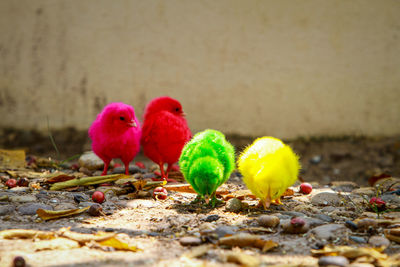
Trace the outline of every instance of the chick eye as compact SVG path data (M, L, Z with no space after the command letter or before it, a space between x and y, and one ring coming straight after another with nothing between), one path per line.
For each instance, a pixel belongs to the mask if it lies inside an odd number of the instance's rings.
M123 121L125 120L125 118L121 116L119 119Z
M180 111L180 108L176 108L175 111L178 112Z

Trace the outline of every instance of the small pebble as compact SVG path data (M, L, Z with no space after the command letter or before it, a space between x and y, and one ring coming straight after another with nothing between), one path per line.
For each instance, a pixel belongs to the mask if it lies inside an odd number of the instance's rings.
M49 202L54 204L59 203L59 200L54 198L52 200L51 198Z
M53 210L53 207L49 205L38 203L28 203L18 207L18 212L22 215L35 215L37 210L39 209L52 210Z
M316 155L314 156L310 159L310 163L315 164L319 164L322 160L322 156L320 155Z
M12 213L15 209L16 208L12 205L0 205L0 216L2 216Z
M324 225L318 226L312 229L312 231L316 238L320 240L332 240L340 236L345 236L348 230L344 225L340 224L328 224Z
M102 211L103 209L101 205L97 203L96 203L92 205L91 205L88 211L88 213L92 216L99 216L103 214Z
M218 226L215 231L219 238L224 237L228 235L232 235L236 234L236 233L238 229L237 227L222 225L220 226Z
M22 203L27 202L36 202L37 200L37 198L33 195L20 195L22 196L16 195L18 196L10 196L9 198L11 202L18 202Z
M215 214L207 216L205 219L201 219L206 222L210 222L217 221L220 217L219 215Z
M30 192L30 188L28 187L23 187L20 186L16 187L9 189L10 192L17 193L26 193Z
M349 265L349 261L346 257L340 256L324 256L320 258L319 257L318 264L320 266L337 266L344 267L348 265Z
M332 206L336 206L340 205L341 201L341 199L336 193L328 192L322 192L315 195L311 198L311 203L316 206L325 206L329 205Z
M357 224L352 221L348 220L346 221L345 222L345 226L352 230L352 231L356 231L358 228Z
M370 228L375 228L377 227L377 223L376 220L369 218L366 218L359 220L357 224L357 227L362 230L366 230Z
M390 246L390 242L386 237L382 236L371 236L368 242L368 243L374 247L388 247Z
M315 214L314 217L315 217L326 222L331 223L335 220L331 219L333 218L325 214L321 213L319 214Z
M357 236L349 236L349 239L357 243L358 243L362 244L367 242L365 238Z
M179 241L182 246L196 246L201 244L202 243L200 238L196 237L192 237L189 236L185 237L181 237Z
M233 199L228 200L225 207L226 211L234 212L238 212L241 211L242 207L242 201L236 198L231 198Z
M279 225L280 221L280 220L277 216L271 215L260 215L257 220L259 225L265 227L275 227Z
M16 256L13 261L13 265L11 266L16 267L25 267L26 265L25 259L21 256Z

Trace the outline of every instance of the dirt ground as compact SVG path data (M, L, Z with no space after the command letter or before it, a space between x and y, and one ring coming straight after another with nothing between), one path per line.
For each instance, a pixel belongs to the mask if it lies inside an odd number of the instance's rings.
M191 203L195 198L195 194L169 191L167 200L154 200L151 189L138 198L108 190L105 201L102 205L105 216L93 217L86 212L78 215L47 221L40 220L36 213L29 214L25 209L34 208L33 204L43 204L54 210L78 208L92 205L91 195L98 186L81 187L70 190L49 191L46 187L39 189L17 187L12 189L0 188L0 230L15 229L30 229L48 231L58 231L63 227L70 227L70 231L89 234L101 232L116 233L119 239L140 249L136 252L118 250L89 243L73 248L49 247L38 249L38 239L0 239L0 266L11 266L15 256L22 256L28 266L245 266L318 266L319 256L313 255L312 250L318 250L330 245L337 247L348 246L355 248L375 248L379 242L385 243L383 257L390 258L386 266L399 266L394 256L400 251L400 244L386 238L383 232L400 226L399 196L392 191L400 189L400 183L397 179L384 191L378 192L387 202L387 210L379 218L363 198L376 196L376 190L368 186L368 180L372 175L386 173L394 177L400 177L400 137L382 139L350 138L296 140L288 142L300 156L303 169L301 175L304 180L312 182L314 188L310 195L299 193L299 182L292 187L294 193L282 199L283 205L273 205L266 211L257 206L258 201L247 195L239 194L246 188L237 172L219 189L233 195L214 208L201 203ZM27 148L29 154L45 156L56 156L48 139L32 133L2 131L3 148ZM88 143L85 135L72 131L68 133L71 139L54 134L63 159L87 149ZM305 219L307 230L302 233L287 233L285 227L295 216ZM222 244L223 238L249 233L256 240L244 245L237 241L232 245ZM383 261L366 257L347 258L346 266L351 262L355 266L364 260L363 266L379 266ZM154 175L150 170L152 164L141 155L134 159L147 165L140 177L149 182ZM265 227L260 221L261 215L273 215L279 217L279 226ZM240 151L252 139L233 136L229 138ZM277 246L265 252L254 243L273 241ZM363 228L358 220L368 217L370 225ZM340 256L332 260L331 265L343 266ZM1 174L3 184L11 175L4 170ZM334 199L319 199L325 193ZM21 200L16 197L28 198L33 195L34 200ZM77 195L81 195L81 203L75 201ZM239 199L235 207L233 199ZM35 171L45 173L45 169ZM382 224L382 219L386 219L386 224ZM69 167L76 161L71 161Z

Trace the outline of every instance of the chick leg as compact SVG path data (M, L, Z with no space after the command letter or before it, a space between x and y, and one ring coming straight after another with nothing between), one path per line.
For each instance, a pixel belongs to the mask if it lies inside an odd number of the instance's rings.
M103 171L101 175L104 176L102 175L107 175L108 168L111 160L104 160L103 158L104 163L104 167Z
M129 162L124 162L125 168L125 174L128 175L129 175Z
M170 169L168 164L168 166L167 173L165 173L164 168L164 163L162 162L158 164L160 169L161 174L161 178L152 178L153 181L164 181L164 180L168 182L177 182L176 180L172 179L168 179L168 170Z

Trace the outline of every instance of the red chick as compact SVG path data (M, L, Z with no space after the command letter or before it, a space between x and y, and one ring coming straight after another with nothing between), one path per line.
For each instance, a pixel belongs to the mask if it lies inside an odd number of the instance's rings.
M191 136L191 132L187 124L181 104L175 99L168 97L160 97L152 100L145 108L141 142L144 154L154 162L159 165L162 178L168 181L174 181L169 179L168 178L168 174L174 163L178 161L182 150L186 142L190 140ZM168 164L167 170L164 172L164 163Z
M104 169L102 175L106 175L110 161L114 158L120 158L125 166L125 173L129 175L129 164L140 150L140 143L141 131L138 120L135 116L134 110L132 106L122 103L111 103L105 107L89 128L89 136L92 141L92 149L96 155L100 157L104 162Z

